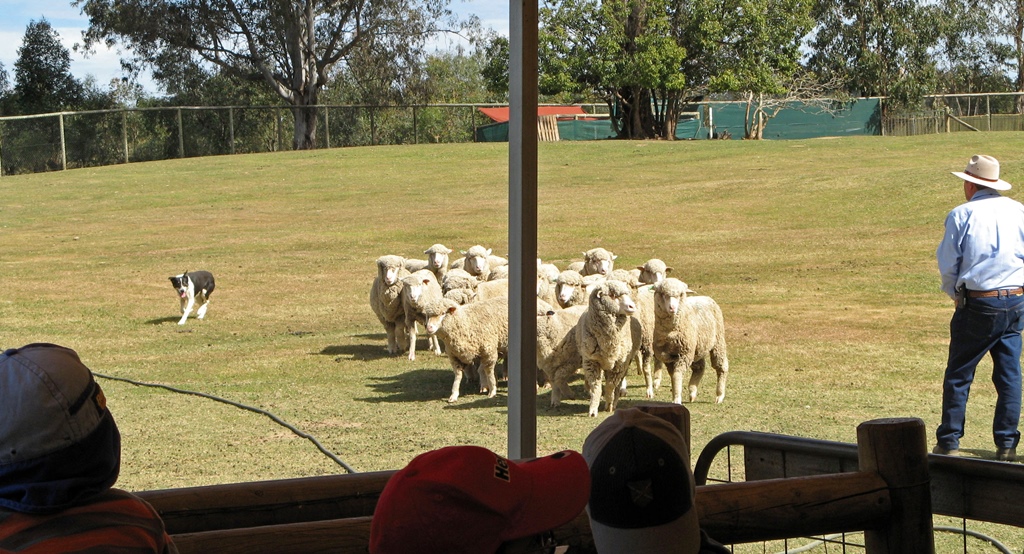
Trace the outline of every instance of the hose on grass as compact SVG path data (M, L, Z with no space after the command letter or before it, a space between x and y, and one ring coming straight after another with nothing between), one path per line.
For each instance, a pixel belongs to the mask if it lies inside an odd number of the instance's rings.
M276 423L288 429L298 436L306 439L313 443L321 452L349 473L358 473L353 468L327 449L313 436L300 430L272 413L265 410L205 393L181 389L167 385L142 382L120 377L115 377L93 372L95 376L110 380L123 382L137 386L158 388L181 394L196 396L230 405L245 410L267 416Z

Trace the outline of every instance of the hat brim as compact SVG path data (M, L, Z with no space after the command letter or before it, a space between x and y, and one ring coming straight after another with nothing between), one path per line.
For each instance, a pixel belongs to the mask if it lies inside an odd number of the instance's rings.
M585 460L579 453L572 451L565 451L549 456L516 463L515 472L530 476L532 493L515 520L509 522L502 534L502 540L512 540L537 534L560 526L571 521L583 512L586 506L590 490L590 474ZM513 480L517 476L513 472Z
M696 506L693 507L677 519L666 524L632 529L610 527L590 518L590 524L595 545L599 554L611 553L650 554L659 554L666 551L666 545L672 545L672 552L680 554L699 554L701 547L700 529Z
M982 186L996 190L1009 190L1013 187L1011 184L1003 180L999 179L995 181L990 181L984 180L963 172L950 172L959 178L973 183Z

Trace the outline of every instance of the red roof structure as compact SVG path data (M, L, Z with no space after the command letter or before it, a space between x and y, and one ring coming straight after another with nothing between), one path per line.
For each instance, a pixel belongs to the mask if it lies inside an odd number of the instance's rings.
M563 116L588 115L580 106L575 106L568 105L564 106L538 106L538 116L551 115ZM508 122L510 118L510 108L506 107L484 108L482 107L477 109L496 123Z

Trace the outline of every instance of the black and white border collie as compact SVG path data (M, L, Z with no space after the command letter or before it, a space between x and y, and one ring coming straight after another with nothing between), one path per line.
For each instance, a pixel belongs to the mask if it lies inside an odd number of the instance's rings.
M196 315L197 319L203 319L206 313L211 295L215 287L214 277L209 271L196 271L190 272L186 271L179 275L168 277L179 296L182 316L177 324L184 325L194 306L198 305Z

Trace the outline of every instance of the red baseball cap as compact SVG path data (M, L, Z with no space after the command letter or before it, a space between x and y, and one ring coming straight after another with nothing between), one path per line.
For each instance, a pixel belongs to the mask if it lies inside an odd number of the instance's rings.
M504 458L485 448L476 446L451 446L421 454L390 478L381 494L372 519L369 550L371 554L423 552L481 554L496 552L503 542L534 535L567 523L584 511L590 493L590 473L586 462L580 453L568 450L544 457L518 463Z

